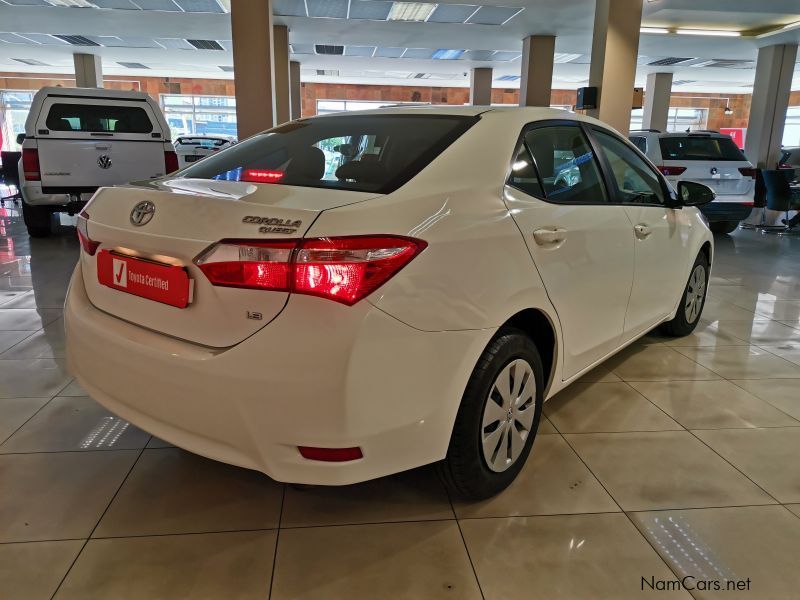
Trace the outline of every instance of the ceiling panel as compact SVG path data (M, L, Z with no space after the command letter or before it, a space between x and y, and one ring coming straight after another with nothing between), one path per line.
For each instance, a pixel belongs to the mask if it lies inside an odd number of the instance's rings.
M378 47L375 54L376 57L391 58L396 58L401 57L406 49L402 47Z
M320 18L347 18L348 0L306 0L306 4L308 9L308 16Z
M515 60L521 56L521 52L511 51L496 51L492 58L493 61L511 61Z
M292 43L290 45L292 53L297 54L313 54L315 53L313 44L306 44Z
M466 60L479 61L487 61L491 60L493 55L495 54L495 50L469 50L464 57Z
M159 44L168 49L177 49L192 50L196 48L185 40L186 39L175 38L157 38L155 41Z
M13 44L31 44L30 40L28 40L14 33L4 32L0 32L0 41Z
M171 0L132 0L135 4L144 10L155 10L173 12L181 12L181 9Z
M389 1L357 0L351 0L349 18L353 19L386 20L393 2Z
M20 35L39 44L57 46L69 44L69 42L65 39L57 38L47 34L33 33L21 33Z
M135 10L139 10L139 7L135 6L130 0L91 0L93 4L100 8L112 9Z
M467 22L472 24L501 25L516 15L524 9L517 7L485 6L481 6L477 12L469 18Z
M429 18L427 22L448 23L463 23L480 7L476 5L456 4L440 4L435 10Z
M162 47L153 39L140 37L99 36L86 36L91 40L103 46L109 47L146 48L158 48Z
M51 6L44 0L4 0L9 4L19 6Z
M433 56L434 49L417 48L410 48L403 54L403 58L416 59L429 59Z
M376 46L352 46L348 45L345 49L345 56L350 56L371 57L376 50Z
M273 0L273 8L274 14L282 16L297 16L306 17L307 15L304 0Z
M216 0L173 0L177 5L186 12L195 13L225 13L225 11Z

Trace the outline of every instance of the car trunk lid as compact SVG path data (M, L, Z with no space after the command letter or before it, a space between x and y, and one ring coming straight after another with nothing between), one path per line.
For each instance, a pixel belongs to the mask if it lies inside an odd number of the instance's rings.
M365 200L376 195L370 193L226 181L186 179L173 179L162 183L146 182L140 185L101 189L86 208L88 236L100 245L94 257L82 251L81 262L87 294L93 305L110 314L155 331L211 347L228 347L240 342L266 325L282 311L289 293L213 286L192 260L221 239L252 239L261 240L292 239L302 237L322 210ZM105 252L139 259L160 265L174 265L186 270L192 287L191 302L183 309L127 292L99 282L98 259ZM136 207L148 201L154 210L148 221L136 226Z

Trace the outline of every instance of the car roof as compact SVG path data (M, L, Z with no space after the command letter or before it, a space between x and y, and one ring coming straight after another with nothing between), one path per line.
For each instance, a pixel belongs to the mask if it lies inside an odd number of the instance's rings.
M77 88L54 86L40 88L36 96L87 97L103 99L120 99L143 100L150 99L150 96L144 92L129 90L118 90L102 88Z
M629 135L644 136L650 135L654 137L664 138L673 137L699 137L722 138L728 138L731 136L716 131L706 130L694 130L687 132L663 132L655 130L648 130L631 130Z

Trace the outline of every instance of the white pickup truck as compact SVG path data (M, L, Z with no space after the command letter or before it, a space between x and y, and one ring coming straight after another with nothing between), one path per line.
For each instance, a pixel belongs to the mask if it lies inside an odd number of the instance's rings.
M99 187L159 177L178 169L177 155L171 143L169 127L157 103L143 92L80 88L46 87L36 93L26 122L19 173L23 202L23 217L29 233L33 238L50 235L52 214L57 212L77 213Z

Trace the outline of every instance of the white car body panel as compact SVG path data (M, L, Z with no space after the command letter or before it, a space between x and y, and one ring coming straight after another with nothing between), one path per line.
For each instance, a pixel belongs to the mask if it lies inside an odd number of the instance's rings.
M481 353L502 325L521 311L536 310L552 324L555 345L545 394L548 398L660 322L674 315L697 253L714 243L696 208L654 208L651 216L644 207L553 205L504 185L519 133L528 122L553 118L596 121L548 109L492 110L405 185L386 195L291 186L173 178L150 184L100 190L87 208L89 235L107 249L118 248L186 266L195 282L195 302L185 309L176 309L98 285L94 258L83 252L70 286L65 312L68 367L91 396L115 413L169 442L209 457L264 472L283 482L345 484L378 477L443 459L465 387ZM389 233L423 239L429 246L375 292L351 307L314 296L212 287L190 260L220 238L263 238L241 218L253 214L302 220L293 238ZM344 463L327 463L301 458L297 446L362 447L364 458ZM565 243L545 250L531 241L533 229L558 226L569 230ZM158 207L151 223L139 229L127 222L133 205L146 198ZM383 109L380 113L437 113L478 115L488 108ZM655 231L647 240L637 240L632 225L645 219ZM246 321L245 311L262 309L264 321Z

